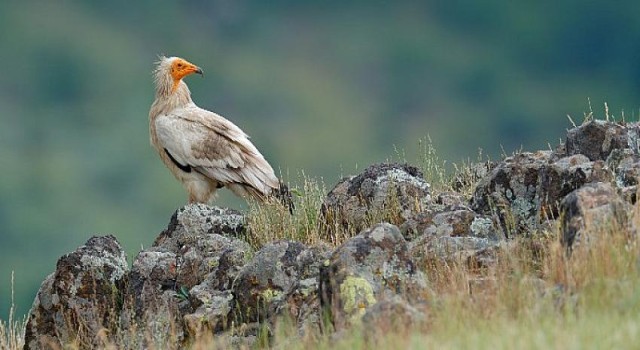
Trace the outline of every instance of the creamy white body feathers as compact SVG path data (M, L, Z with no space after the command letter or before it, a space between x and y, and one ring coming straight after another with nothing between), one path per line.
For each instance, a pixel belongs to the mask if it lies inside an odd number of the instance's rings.
M241 197L252 197L263 201L281 186L272 168L242 130L230 121L215 113L200 108L193 103L187 85L182 81L183 77L192 73L203 73L198 67L180 58L174 57L168 58L162 57L158 63L154 74L156 89L156 95L149 114L151 143L157 151L164 163L178 180L182 182L189 194L189 202L209 203L217 189L225 186Z

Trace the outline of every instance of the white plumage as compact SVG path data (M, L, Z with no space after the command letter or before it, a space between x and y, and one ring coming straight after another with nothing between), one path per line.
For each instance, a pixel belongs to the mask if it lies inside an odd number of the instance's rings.
M183 59L176 57L160 57L155 72L156 97L149 114L151 143L174 176L183 183L189 194L189 202L209 202L218 188L227 187L237 195L263 200L276 193L280 187L280 183L272 168L242 130L230 121L215 113L203 109L193 104L188 87L181 79L192 73L203 74L201 69Z

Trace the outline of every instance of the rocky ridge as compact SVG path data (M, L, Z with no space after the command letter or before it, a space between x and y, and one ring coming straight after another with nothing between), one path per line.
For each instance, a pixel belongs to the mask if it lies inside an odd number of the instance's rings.
M55 271L44 280L33 304L26 329L25 349L55 349L71 343L80 348L98 348L113 342L129 348L145 348L151 343L163 343L169 348L181 348L204 336L227 335L235 345L253 345L261 331L272 329L279 319L286 318L296 323L299 335L317 331L342 332L357 324L372 325L391 318L405 324L426 321L434 296L422 267L434 261L457 261L480 267L493 265L500 250L509 248L516 238L526 239L557 226L568 251L590 240L583 233L586 225L615 225L625 232L636 234L630 218L640 175L640 125L593 121L568 131L565 143L553 151L521 152L497 162L478 165L480 175L470 199L455 191L434 195L419 169L407 164L376 164L359 174L342 180L329 192L318 214L328 238L333 230L342 229L358 233L333 249L328 245L308 246L296 241L274 241L255 251L243 238L248 228L243 214L233 210L194 204L178 209L151 247L139 252L129 268L123 249L113 236L92 237L86 244L59 259ZM382 212L396 223L376 222L374 212Z

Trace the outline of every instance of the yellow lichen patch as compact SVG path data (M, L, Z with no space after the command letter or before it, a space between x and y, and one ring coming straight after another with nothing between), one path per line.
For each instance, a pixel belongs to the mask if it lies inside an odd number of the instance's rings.
M212 259L208 261L208 264L209 268L214 269L212 268L217 268L219 265L219 261L215 259Z
M275 290L269 288L260 293L262 301L266 304L270 303L271 301L281 295L282 293L281 291Z
M350 320L353 322L357 322L365 313L367 307L376 303L373 288L367 280L361 277L357 277L349 276L344 280L340 286L340 294L343 301L343 311L350 316Z

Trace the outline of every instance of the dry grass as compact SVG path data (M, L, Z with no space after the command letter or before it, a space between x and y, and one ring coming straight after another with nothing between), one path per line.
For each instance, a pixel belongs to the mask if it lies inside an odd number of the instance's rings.
M565 349L635 348L640 338L640 279L638 273L638 258L640 253L636 239L628 237L617 227L602 227L588 234L601 237L588 247L582 247L569 256L561 245L555 232L537 241L526 239L515 241L499 255L499 262L491 268L477 268L464 263L438 261L423 267L430 278L436 297L429 306L427 323L386 333L374 330L357 329L337 339L321 336L309 341L291 342L290 337L276 333L274 348L301 349L365 349L369 348L390 349L406 348L413 349L433 348L442 349L505 349L509 348L530 349L546 348Z
M310 245L316 245L327 241L327 237L323 236L318 213L323 200L327 192L324 183L318 180L307 177L304 173L300 173L298 181L302 184L292 190L295 209L292 215L286 207L277 202L260 205L252 203L247 217L248 225L251 228L247 240L254 248L258 249L267 243L277 240L295 240ZM340 234L345 234L340 229Z
M529 237L511 240L499 254L497 264L489 268L473 267L465 262L435 261L422 268L428 276L436 299L431 302L428 312L428 321L423 324L371 337L371 330L355 330L337 339L326 335L318 335L310 340L297 340L291 343L292 330L277 331L272 344L274 348L364 349L369 348L393 349L400 348L560 348L634 348L640 337L640 281L638 271L640 252L636 237L628 234L625 228L613 224L591 225L587 222L586 236L590 236L589 242L569 255L560 242L559 227ZM458 190L466 196L470 195L476 180L468 164L454 168L453 174L448 177L444 162L434 158L435 152L431 144L425 143L422 166L426 177L435 182L434 193L451 190L451 178L464 178L464 187ZM308 234L306 242L312 244L323 240L315 225L302 225ZM632 216L636 228L640 223L640 208L637 204ZM344 238L351 236L356 232L344 232ZM314 213L317 208L307 208L305 212Z
M10 317L9 321L5 323L6 322L0 319L0 349L22 349L24 342L24 320L18 321L13 320L13 317Z
M259 337L258 345L278 349L421 349L426 348L449 349L535 349L544 348L565 349L636 348L640 340L640 280L638 271L640 252L637 236L629 235L621 226L610 225L587 225L589 240L569 255L560 243L560 229L555 228L534 237L511 240L498 254L497 263L490 267L479 267L463 262L437 260L421 267L429 279L434 298L428 302L426 322L390 331L364 329L357 327L338 336L328 333L312 333L300 338L291 322L283 322L272 332L273 338ZM327 191L323 183L301 174L294 216L279 204L251 208L248 218L252 231L248 239L255 248L277 239L293 239L308 244L327 242L318 220L318 210ZM22 345L23 322L14 321L12 314L8 323L0 322L0 349L19 349ZM433 188L438 191L448 190L451 183L444 170L444 162L425 158L424 171L432 180L441 181ZM191 345L191 349L226 349L233 345L238 348L252 348L246 345L237 344L229 337L203 337ZM335 246L356 233L342 229L332 239ZM636 228L640 224L640 207L636 204L632 217ZM453 175L471 176L467 166L460 166ZM154 348L165 349L167 344L158 343ZM122 343L110 347L122 348ZM464 189L469 193L472 184ZM427 147L427 153L434 151Z
M14 294L13 290L14 282L14 275L12 271L11 282L12 289L11 298L11 307L9 313L7 322L0 318L0 349L21 349L24 344L24 334L25 318L15 320L14 309Z

